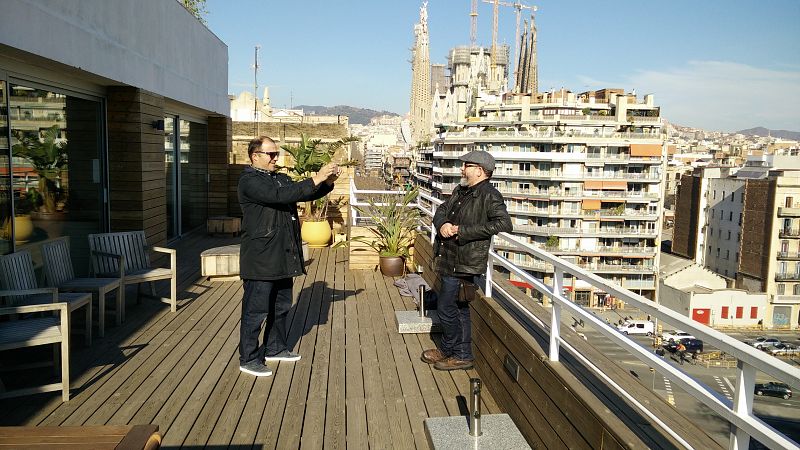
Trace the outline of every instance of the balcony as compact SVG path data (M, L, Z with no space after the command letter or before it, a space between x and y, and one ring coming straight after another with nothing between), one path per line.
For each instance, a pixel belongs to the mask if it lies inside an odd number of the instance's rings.
M782 238L786 237L789 238L800 237L800 229L781 229L779 232L779 237Z
M788 252L778 251L777 254L777 259L782 260L800 260L800 252Z
M537 225L514 225L514 233L531 234L545 236L555 235L556 236L629 236L645 238L653 238L657 236L656 229L649 229L638 227L629 228L621 227L606 227L586 229L581 229L565 227L535 226Z
M779 207L777 213L778 217L800 217L800 207Z
M778 281L800 281L800 271L794 273L786 272L780 272L775 274L775 280Z

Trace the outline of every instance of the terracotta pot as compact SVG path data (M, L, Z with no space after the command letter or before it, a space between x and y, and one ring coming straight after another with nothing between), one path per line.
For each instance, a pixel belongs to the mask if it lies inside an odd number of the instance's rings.
M399 256L379 256L379 266L382 274L388 276L396 277L397 276L402 276L404 273L404 259Z
M309 221L307 220L303 222L301 229L301 234L302 240L308 243L310 248L317 248L326 247L329 243L331 239L331 228L327 221Z

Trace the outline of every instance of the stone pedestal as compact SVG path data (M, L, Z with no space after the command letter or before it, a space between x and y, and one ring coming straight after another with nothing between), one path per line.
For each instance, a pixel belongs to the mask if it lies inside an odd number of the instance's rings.
M500 449L508 450L527 449L532 449L518 429L511 418L506 414L482 415L481 422L482 435L478 437L470 437L468 419L463 416L440 417L424 419L424 425L430 446L435 450L448 450L481 449L491 450Z

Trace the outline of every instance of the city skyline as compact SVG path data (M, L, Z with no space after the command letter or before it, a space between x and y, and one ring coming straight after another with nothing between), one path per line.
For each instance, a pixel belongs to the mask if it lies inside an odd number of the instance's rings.
M576 92L612 87L643 94L653 93L667 120L681 125L728 132L757 126L800 131L800 114L793 105L800 103L800 34L795 25L800 17L800 3L784 0L757 5L748 1L670 2L669 7L625 1L599 5L584 0L567 0L558 2L539 2L537 15L540 91L564 88ZM254 45L260 45L259 97L267 85L274 107L306 104L331 106L341 104L405 114L408 110L411 81L410 49L413 44L413 25L418 19L421 2L374 2L356 1L340 4L314 0L298 4L286 2L267 5L257 1L239 1L234 8L218 0L208 0L207 26L229 46L229 94L253 90ZM469 1L432 0L428 5L431 63L445 63L449 48L469 44ZM514 8L500 7L498 42L513 47L516 22ZM480 2L478 12L478 45L491 45L492 5ZM250 24L240 22L242 16L257 18Z

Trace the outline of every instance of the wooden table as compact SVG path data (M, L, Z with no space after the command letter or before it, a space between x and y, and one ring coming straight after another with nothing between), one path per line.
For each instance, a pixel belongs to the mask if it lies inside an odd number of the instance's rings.
M47 448L70 449L113 449L138 450L145 449L150 450L159 448L161 441L157 425L124 425L118 426L109 425L105 426L30 426L0 427L0 449L10 448L19 449L40 449Z

